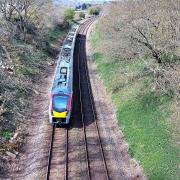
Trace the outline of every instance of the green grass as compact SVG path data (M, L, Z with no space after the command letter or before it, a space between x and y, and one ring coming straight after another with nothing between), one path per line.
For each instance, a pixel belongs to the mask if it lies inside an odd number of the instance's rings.
M153 92L150 93L146 92L147 93L137 95L134 97L129 96L125 102L121 101L121 99L115 99L116 105L118 109L117 115L118 115L119 124L121 127L121 123L124 126L123 131L130 145L130 151L131 155L138 159L142 164L147 174L150 179L178 179L178 176L176 176L176 172L178 172L177 166L178 162L178 153L177 149L172 146L170 140L170 133L168 129L165 124L165 119L167 119L170 113L160 111L160 107L168 105L168 101L167 97L163 97Z
M132 62L124 61L115 61L109 62L98 49L101 44L101 36L97 29L91 35L91 43L94 48L94 58L99 72L107 88L108 92L112 94L112 99L116 108L118 123L124 134L126 139L129 144L129 153L138 160L140 164L143 168L148 179L157 180L163 179L172 180L176 180L180 178L179 163L179 149L173 145L171 138L172 129L166 124L171 115L169 108L172 99L155 91L151 90L150 84L152 79L151 74L146 69L146 64L140 60L130 61Z
M58 25L56 26L55 26L53 30L50 32L49 37L49 41L52 42L56 40L57 40L58 36L59 37L64 33L68 31L69 27L67 25L67 27L62 25Z
M8 131L2 131L1 133L0 131L0 135L6 139L9 140L12 136L12 132Z
M56 26L51 32L49 36L49 38L51 42L57 39L58 36L59 38L59 34L60 35L62 31L60 27L61 26Z

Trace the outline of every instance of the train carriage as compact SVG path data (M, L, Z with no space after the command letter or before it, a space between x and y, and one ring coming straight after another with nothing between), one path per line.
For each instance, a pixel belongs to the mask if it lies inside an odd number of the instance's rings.
M56 69L52 86L50 98L49 113L49 120L51 124L69 124L72 108L73 87L73 59L74 49L77 31L78 30L78 26L76 24L68 34L63 44L60 55L58 60Z

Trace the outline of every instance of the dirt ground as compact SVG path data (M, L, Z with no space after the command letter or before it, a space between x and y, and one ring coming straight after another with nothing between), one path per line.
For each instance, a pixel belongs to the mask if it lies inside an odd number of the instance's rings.
M11 166L12 172L11 178L14 179L40 179L37 177L43 177L44 171L46 169L47 163L48 150L52 128L50 124L49 126L48 119L48 113L49 95L51 84L53 78L54 70L55 66L48 66L46 70L45 75L39 82L39 83L35 85L35 89L38 89L38 94L34 98L34 104L32 108L32 113L28 120L26 121L29 121L29 125L27 128L27 140L25 145L22 151L19 155L19 158L12 162Z
M35 89L39 91L38 92L33 99L34 99L34 104L32 108L32 113L28 120L30 125L27 128L27 142L23 149L15 160L13 160L10 167L12 171L10 179L17 179L30 180L45 179L45 174L47 167L47 163L50 140L51 135L52 127L48 122L48 116L49 94L54 73L55 65L48 65L44 77L35 85ZM89 40L87 42L87 53L89 70L90 76L95 102L98 119L98 123L100 130L101 135L108 167L111 174L110 178L114 180L141 179L145 179L143 171L134 159L131 158L128 153L128 146L123 139L123 135L119 128L117 124L116 118L113 106L111 101L105 90L103 83L97 73L96 67L92 60L92 52L90 47ZM76 132L77 136L74 136L74 139L71 139L72 142L76 142L80 129L75 128L71 133ZM74 177L70 179L80 179L84 177ZM63 163L62 157L58 157L61 161ZM80 149L82 148L76 148L76 150ZM62 144L61 151L63 147Z

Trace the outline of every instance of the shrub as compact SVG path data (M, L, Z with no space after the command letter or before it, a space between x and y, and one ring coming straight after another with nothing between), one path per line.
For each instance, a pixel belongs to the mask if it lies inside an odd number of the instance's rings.
M88 11L88 14L91 15L99 15L99 14L101 10L101 8L99 7L90 7Z
M85 13L84 12L80 12L79 17L83 19L85 18Z
M75 15L75 11L73 9L69 8L68 7L65 11L64 15L65 17L64 18L66 24L67 22L68 26L72 21L73 20Z

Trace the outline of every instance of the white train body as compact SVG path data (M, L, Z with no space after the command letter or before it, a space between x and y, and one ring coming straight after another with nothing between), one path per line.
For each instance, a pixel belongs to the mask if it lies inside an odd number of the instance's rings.
M63 44L57 64L54 76L53 84L52 85L50 98L49 113L49 120L51 124L69 124L72 108L73 87L73 59L74 49L78 27L77 25L74 25L71 30L68 34Z

